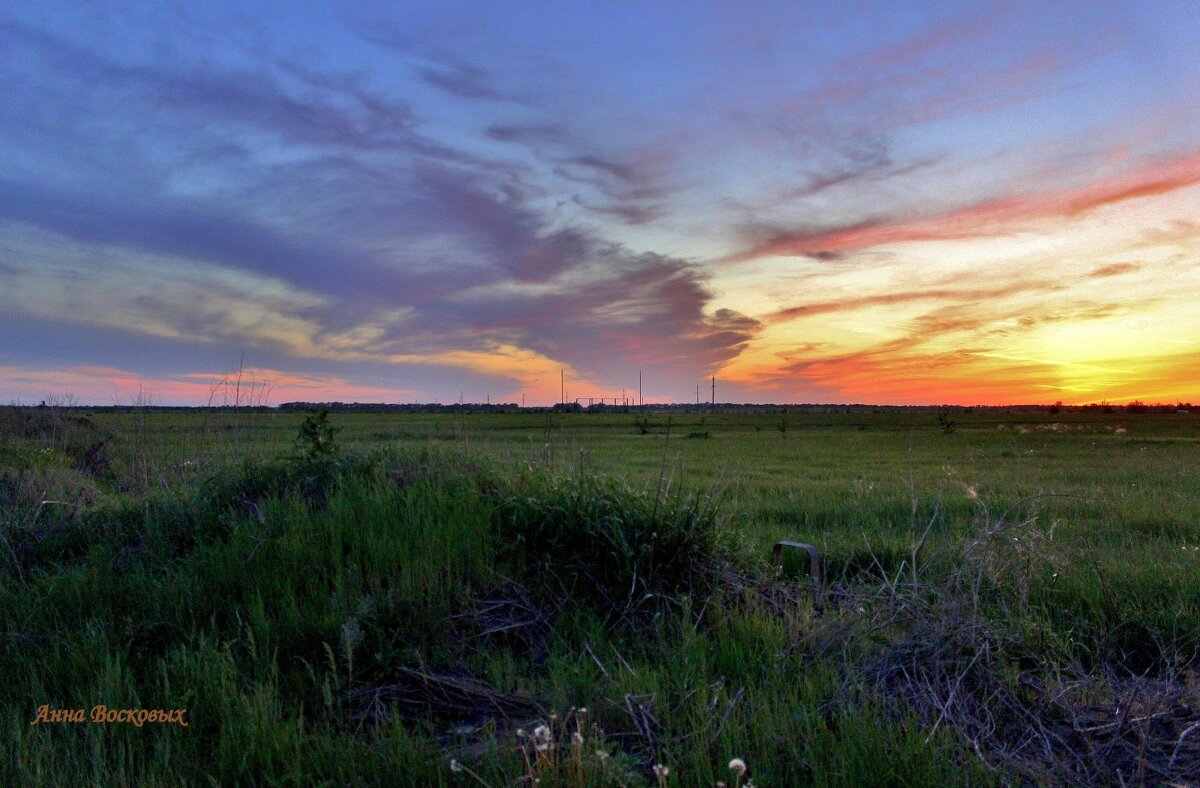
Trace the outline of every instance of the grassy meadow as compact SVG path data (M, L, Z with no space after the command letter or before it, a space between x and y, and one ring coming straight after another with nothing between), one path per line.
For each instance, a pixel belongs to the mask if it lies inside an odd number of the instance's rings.
M621 413L331 413L326 422L297 411L231 410L0 408L0 779L11 784L364 785L768 785L1193 784L1200 781L1200 415L1184 414L957 410L949 430L932 410ZM187 725L36 721L41 707L90 710L99 703L111 709L186 709ZM815 589L804 562L789 552L780 571L770 561L776 540L811 542L822 557L827 583Z

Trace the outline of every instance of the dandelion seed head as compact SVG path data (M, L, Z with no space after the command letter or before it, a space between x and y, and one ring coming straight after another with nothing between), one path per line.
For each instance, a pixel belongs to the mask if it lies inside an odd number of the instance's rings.
M664 778L668 776L670 772L669 768L662 764L655 764L653 768L653 772L657 778Z
M728 767L729 769L739 776L744 775L747 770L747 766L744 760L738 758L734 758L729 762Z
M463 772L464 768L460 762L455 759L451 759L450 764L450 771L457 773Z
M584 741L584 737L580 732L576 731L572 736L572 740L575 745L582 745Z

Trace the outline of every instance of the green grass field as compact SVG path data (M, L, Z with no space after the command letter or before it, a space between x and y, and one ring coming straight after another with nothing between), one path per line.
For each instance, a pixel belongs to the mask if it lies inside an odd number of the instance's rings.
M4 727L3 779L14 784L528 784L800 785L1078 783L1189 784L1200 779L1200 483L1200 415L958 411L950 434L926 411L455 414L333 413L332 451L297 438L303 412L0 409L0 725ZM41 707L90 710L99 703L111 709L186 709L187 725L35 721ZM814 544L829 579L820 616L804 563L789 555L781 574L770 563L771 546L781 538ZM734 757L750 766L742 777L727 768Z

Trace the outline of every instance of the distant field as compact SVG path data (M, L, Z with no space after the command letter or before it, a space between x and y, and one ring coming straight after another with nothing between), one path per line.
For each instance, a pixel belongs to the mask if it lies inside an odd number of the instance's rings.
M1165 572L1157 581L1171 587L1175 578L1200 579L1200 560L1187 549L1200 542L1200 415L954 412L955 432L944 435L935 412L878 413L492 414L331 414L340 442L352 448L414 450L433 446L483 454L511 466L549 464L560 472L579 468L623 476L635 485L683 487L688 490L722 488L748 535L768 547L775 539L804 537L826 549L832 560L861 551L865 538L879 548L908 543L915 499L917 521L923 526L937 507L936 533L960 535L985 508L997 514L1018 503L1059 541L1090 550L1081 572L1094 574L1097 561L1118 584L1129 579L1131 557ZM198 414L151 411L147 413L102 413L95 421L125 439L143 445L163 484L195 479L209 466L239 455L273 456L291 452L303 413ZM1157 597L1165 589L1157 584L1149 593Z
M1 689L9 776L19 781L364 782L461 783L471 775L448 768L452 757L495 786L533 775L572 785L733 781L725 762L745 757L757 785L1088 780L1142 782L1200 780L1200 684L1193 666L1200 640L1200 415L954 411L952 432L931 412L329 414L337 451L325 455L297 438L304 412L8 411L0 417L0 571ZM190 728L91 725L29 726L41 706L189 707ZM767 557L780 538L816 545L829 577L829 612L817 617L798 561L777 581ZM555 711L555 761L513 731L548 722ZM487 687L501 713L474 712ZM577 729L593 755L570 748ZM410 686L415 675L442 705ZM581 723L571 706L594 709Z

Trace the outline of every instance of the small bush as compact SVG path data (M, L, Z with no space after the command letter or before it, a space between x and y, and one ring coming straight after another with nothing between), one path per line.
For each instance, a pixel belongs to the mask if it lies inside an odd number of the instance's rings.
M339 453L340 448L335 439L341 428L333 427L328 420L328 409L322 408L309 414L300 426L296 441L303 455L310 459L332 456Z
M958 426L957 423L949 418L949 411L943 410L938 413L937 420L939 426L943 434L952 434L957 431Z

